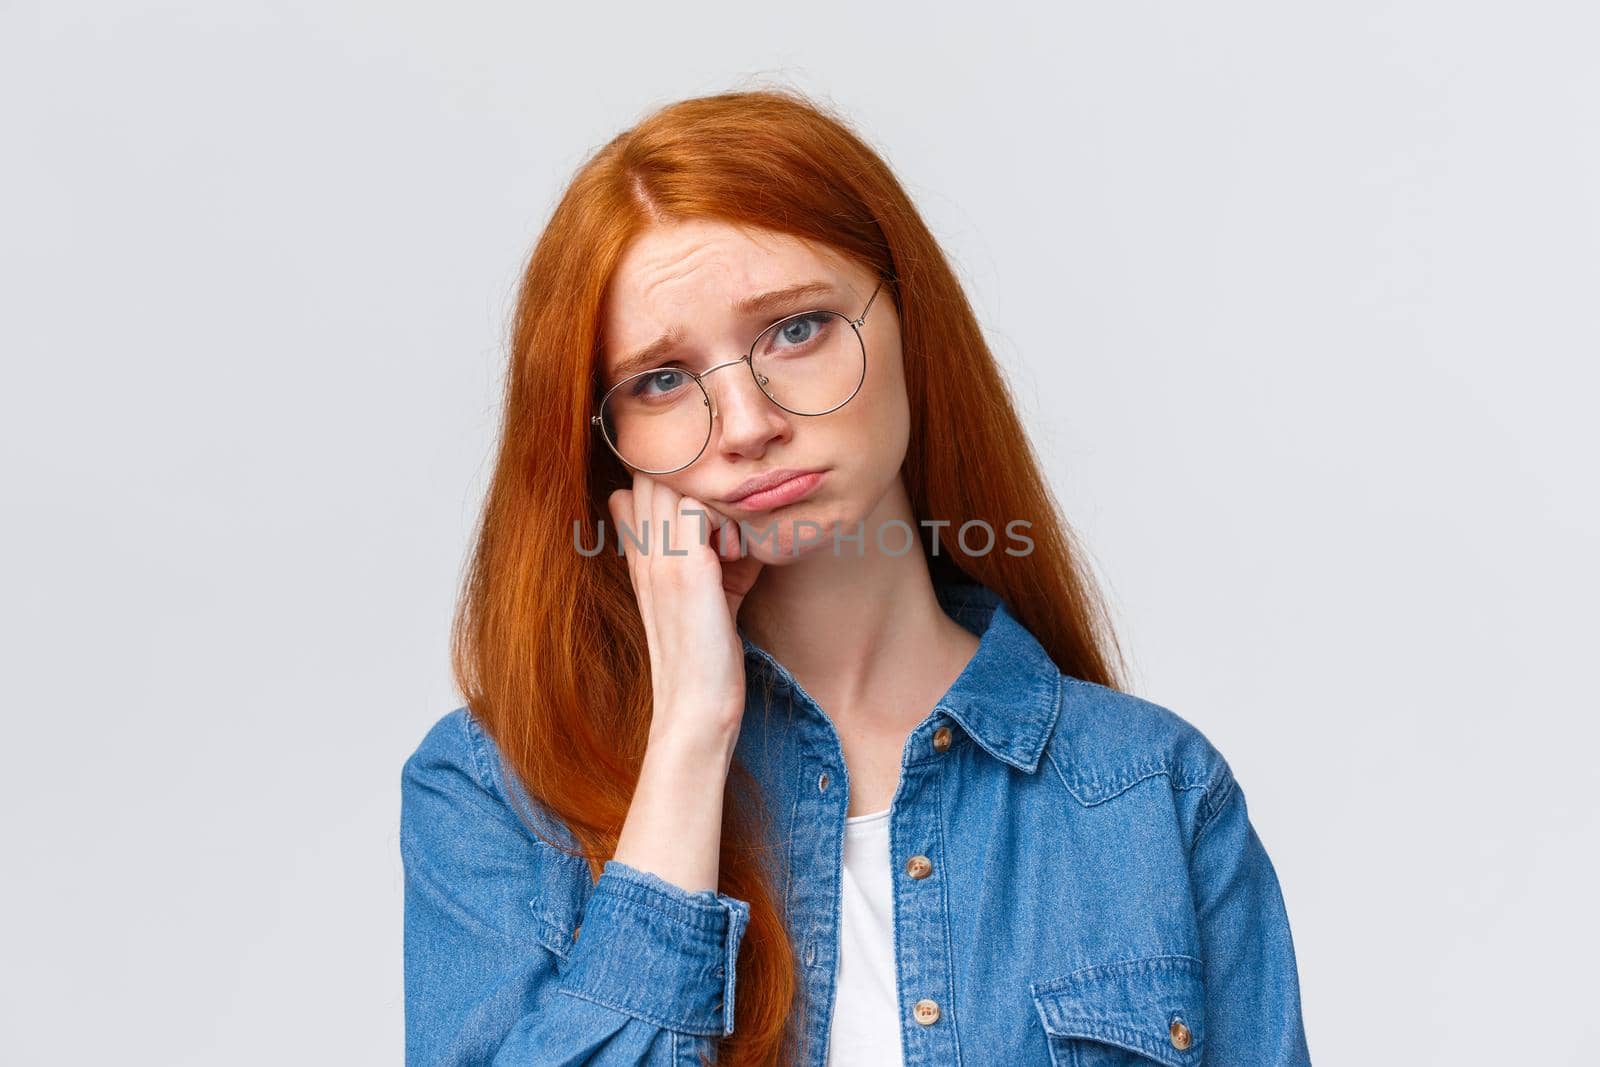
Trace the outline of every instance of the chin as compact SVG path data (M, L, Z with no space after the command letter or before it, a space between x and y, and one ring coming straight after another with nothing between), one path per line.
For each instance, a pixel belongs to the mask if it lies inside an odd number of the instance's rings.
M840 541L836 555L842 558L860 552L864 554L871 549L870 531L865 531L861 547L844 538L863 520L841 516L833 509L804 507L810 501L804 501L795 506L767 513L754 519L744 520L752 555L771 565L781 565L821 553L834 553L835 530L839 531Z

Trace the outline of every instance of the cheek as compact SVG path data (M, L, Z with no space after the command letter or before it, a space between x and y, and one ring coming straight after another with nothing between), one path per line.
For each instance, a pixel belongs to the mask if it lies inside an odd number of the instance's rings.
M826 448L839 466L838 474L842 475L839 502L846 505L852 514L843 517L853 522L857 509L870 510L901 471L908 444L910 423L908 397L897 366L886 372L872 364L860 391L837 415L845 416L829 427L830 439Z
M850 427L853 438L863 450L862 455L869 455L882 462L874 464L895 471L903 460L909 433L909 404L897 350L892 356L869 364L867 376L858 395L843 411L849 411L859 400L861 404Z

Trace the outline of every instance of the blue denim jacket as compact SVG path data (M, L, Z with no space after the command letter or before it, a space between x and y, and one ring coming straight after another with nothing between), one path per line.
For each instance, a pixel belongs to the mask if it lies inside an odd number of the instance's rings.
M1198 730L1162 706L1065 675L995 594L980 585L938 586L943 609L981 639L974 658L906 741L891 820L895 952L904 1057L908 1065L1230 1066L1309 1064L1291 934L1276 875L1226 761ZM645 871L608 859L600 877L527 831L507 802L508 781L494 745L465 707L436 722L403 767L400 841L405 875L405 1016L408 1065L692 1065L732 1028L748 902L706 889L692 893ZM823 1066L835 988L842 853L850 784L837 733L828 717L774 658L745 637L748 701L735 753L766 790L786 859L779 873L806 1003L790 1018L794 1038L805 1028L812 1065ZM558 840L573 840L554 820L543 828Z

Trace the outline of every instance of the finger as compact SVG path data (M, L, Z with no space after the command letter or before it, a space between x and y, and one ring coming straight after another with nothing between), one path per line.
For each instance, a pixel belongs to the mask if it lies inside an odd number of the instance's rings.
M697 524L692 515L683 514L683 497L671 485L652 478L652 492L651 515L655 528L652 532L653 545L651 551L661 559L657 566L670 566L665 562L670 548L672 558L682 556L689 545L693 545ZM681 571L674 568L672 573L681 575Z
M614 528L619 528L625 519L631 520L633 509L631 497L631 490L619 488L611 492L607 498L607 506Z
M622 537L622 528L625 521L632 516L631 490L618 489L611 492L607 498L607 506L612 522L613 532L626 555L628 551L626 538ZM631 555L628 556L631 570Z
M608 496L608 506L612 513L616 539L624 554L629 574L629 580L635 594L635 598L642 608L646 600L639 571L638 547L633 540L633 494L630 490L618 489ZM623 532L625 526L629 532Z
M712 520L714 524L713 543L719 558L725 560L739 558L739 528L737 523L730 518L713 511Z
M632 579L653 668L658 644L656 629L652 559L660 550L650 529L652 520L654 479L643 473L635 470L631 494L633 533L632 544L628 550L632 568Z
M705 527L708 533L707 541L715 550L719 557L725 557L725 547L729 542L730 534L733 542L737 541L737 524L729 515L702 501L697 500L696 505L706 513Z
M681 546L682 536L679 530L678 505L678 494L663 481L651 479L651 516L655 527L652 531L652 552L660 559L666 559L666 550L671 546L675 552Z
M679 499L679 512L683 533L680 544L688 544L717 546L718 526L717 517L712 510L697 498L685 495Z
M636 539L646 546L640 559L640 567L645 574L649 572L649 558L655 551L653 541L649 534L652 502L651 498L653 482L648 476L635 470L634 477L633 501L635 534Z
M731 517L708 504L702 502L700 506L706 510L711 528L720 530L724 526L732 522Z
M722 568L723 586L731 616L736 620L743 601L754 585L764 568L763 561L758 557L746 554L740 558L726 562Z

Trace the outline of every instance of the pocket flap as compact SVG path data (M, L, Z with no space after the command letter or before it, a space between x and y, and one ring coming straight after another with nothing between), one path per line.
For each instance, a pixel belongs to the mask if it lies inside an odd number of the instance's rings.
M1205 1021L1203 967L1199 960L1186 956L1167 955L1141 958L1085 968L1063 977L1030 983L1030 990L1046 1032L1053 1037L1086 1039L1134 1051L1170 1067L1190 1067L1203 1061Z

